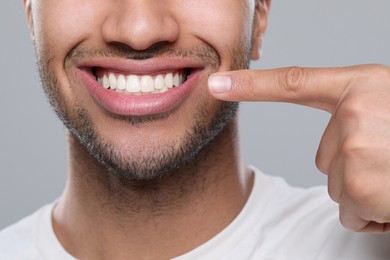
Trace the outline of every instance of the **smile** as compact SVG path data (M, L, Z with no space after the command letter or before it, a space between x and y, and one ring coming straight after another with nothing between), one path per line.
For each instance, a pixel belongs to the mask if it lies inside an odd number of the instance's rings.
M188 99L193 96L192 94L200 83L205 74L203 65L200 61L166 58L139 61L120 59L106 59L89 60L78 65L77 73L79 78L98 107L112 114L123 116L148 116L171 112L180 106Z
M190 73L190 69L185 69L181 70L162 73L154 75L140 75L134 74L126 75L118 73L112 72L107 71L99 69L94 69L94 73L97 81L102 87L121 93L137 95L154 94L162 93L166 92L171 89L177 87L181 85L186 81L188 76Z

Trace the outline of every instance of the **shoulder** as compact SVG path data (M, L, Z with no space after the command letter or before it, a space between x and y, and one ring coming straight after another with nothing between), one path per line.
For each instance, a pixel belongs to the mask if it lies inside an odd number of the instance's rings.
M0 259L14 259L20 260L29 259L38 260L43 259L39 256L39 252L36 246L35 232L37 227L36 227L39 220L42 215L52 205L48 205L40 209L32 214L0 231Z
M316 234L321 233L322 235L329 233L329 226L338 222L338 206L329 198L326 186L321 186L306 188L294 187L290 185L281 177L267 175L255 169L255 178L257 178L254 189L256 189L257 197L266 197L267 203L263 216L263 220L265 224L274 227L270 230L276 231L279 235L288 231L288 235L295 231L300 235L302 231L309 232L315 230Z
M298 218L318 212L325 213L332 218L337 217L338 208L336 204L329 198L326 186L319 186L308 188L294 187L290 185L281 177L268 175L263 173L257 169L253 168L255 175L255 184L253 193L257 193L257 197L267 197L267 212L273 215L284 214L288 212L290 217L293 216Z
M275 259L357 259L390 259L390 235L374 235L358 233L350 231L342 227L339 221L339 216L338 205L332 201L328 195L326 186L307 188L303 188L293 187L289 185L280 177L269 176L257 171L256 176L264 183L259 185L258 189L268 190L265 194L260 191L258 195L267 196L268 204L263 215L264 219L261 231L263 236L267 236L267 240L265 240L263 246L268 249L268 254Z

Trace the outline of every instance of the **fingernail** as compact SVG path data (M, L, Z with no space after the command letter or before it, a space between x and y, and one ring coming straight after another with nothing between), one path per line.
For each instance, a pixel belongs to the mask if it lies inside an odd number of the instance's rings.
M209 77L208 82L209 87L212 92L218 94L224 93L230 91L232 87L232 81L230 77L225 75L214 75Z

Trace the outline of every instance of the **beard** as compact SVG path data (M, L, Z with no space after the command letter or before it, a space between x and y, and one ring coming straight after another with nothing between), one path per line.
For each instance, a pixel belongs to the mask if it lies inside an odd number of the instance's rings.
M141 181L148 181L164 177L168 174L177 172L183 167L195 162L199 153L206 149L237 115L238 102L219 102L216 109L211 110L206 100L200 104L196 106L192 125L186 129L184 133L176 137L169 143L160 146L151 144L144 148L140 156L139 148L125 147L120 147L104 139L95 126L92 118L83 104L79 102L74 106L68 105L61 91L62 86L54 72L52 63L54 59L48 54L50 50L37 50L38 65L43 87L46 95L55 112L69 131L80 143L94 160L108 172L128 180ZM125 46L112 46L108 49L87 49L80 47L75 48L67 55L65 63L65 71L69 72L77 59L88 57L116 57L141 60L159 56L170 57L188 57L195 56L211 67L213 72L217 71L221 62L217 51L207 45L192 50L176 49L157 46L144 51L135 51ZM231 70L249 68L249 46L243 47L243 44L237 44L237 47L231 49L233 60ZM169 112L161 115L140 117L125 117L112 115L112 117L131 127L138 127L145 126L149 123L158 121L170 116ZM67 73L68 78L71 73Z

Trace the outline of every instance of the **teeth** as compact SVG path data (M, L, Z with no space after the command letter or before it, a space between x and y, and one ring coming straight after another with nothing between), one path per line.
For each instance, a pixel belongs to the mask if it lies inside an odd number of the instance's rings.
M110 87L110 83L108 78L105 74L102 80L103 82L103 84L102 84L104 88L108 89Z
M108 73L102 76L97 78L97 80L104 88L118 91L119 92L123 92L130 93L138 95L148 93L163 93L174 87L181 85L182 83L186 81L186 77L184 73L175 72L177 73L171 73L161 74L153 76L148 75L142 76L134 75L130 75L126 76L121 74Z
M140 82L137 76L131 75L132 76L128 76L127 80L126 91L132 93L136 93L141 91L141 87Z
M164 88L164 79L162 75L159 75L155 78L154 83L154 88L157 90L162 90L160 89Z
M116 89L117 85L117 80L114 74L111 73L109 76L109 84L111 89Z
M173 87L173 75L172 73L168 73L168 75L167 73L164 79L165 85L165 87L169 89Z
M173 86L177 86L176 87L180 85L180 77L178 73L176 73L173 77Z
M141 79L141 92L148 93L153 92L154 88L154 82L152 77L150 76L142 76Z
M125 90L126 88L126 82L127 84L125 77L122 75L121 74L118 78L117 82L117 86L118 90Z

